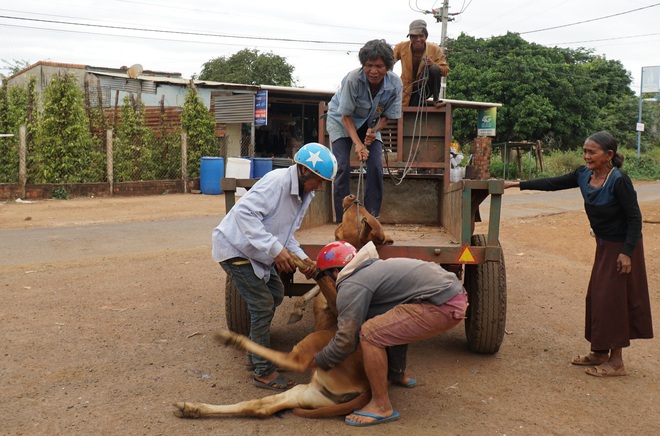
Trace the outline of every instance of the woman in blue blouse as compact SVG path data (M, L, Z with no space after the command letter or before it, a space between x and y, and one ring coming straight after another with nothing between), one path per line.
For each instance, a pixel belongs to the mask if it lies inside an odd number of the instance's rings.
M642 236L642 219L635 190L629 177L620 170L624 158L617 150L617 141L608 132L598 132L586 139L583 148L584 165L563 176L517 182L504 182L504 188L518 187L522 190L535 190L552 191L579 187L584 200L585 209L596 241L596 253L586 297L585 337L591 344L591 353L572 358L571 364L591 367L586 369L587 374L600 377L622 376L626 374L622 357L622 348L630 346L630 339L649 339L653 337L652 322Z

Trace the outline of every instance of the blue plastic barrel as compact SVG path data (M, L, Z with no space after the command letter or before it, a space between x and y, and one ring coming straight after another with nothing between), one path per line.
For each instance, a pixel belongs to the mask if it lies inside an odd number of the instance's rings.
M252 160L252 178L260 178L273 169L273 162L271 158L254 157Z
M225 171L224 168L224 158L220 157L202 157L200 172L200 189L203 194L208 194L212 195L223 194L220 185L220 181L224 176Z

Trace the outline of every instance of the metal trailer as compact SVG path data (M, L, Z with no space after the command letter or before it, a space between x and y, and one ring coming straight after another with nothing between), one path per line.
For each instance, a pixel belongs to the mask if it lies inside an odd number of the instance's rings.
M405 257L435 262L462 278L468 294L469 304L465 326L468 345L473 352L490 354L498 352L505 333L506 309L506 278L504 256L499 240L501 201L504 190L502 180L477 180L465 179L450 184L449 167L452 110L457 107L473 108L499 106L491 103L458 102L447 100L442 108L424 108L421 113L430 120L420 133L426 145L418 166L426 174L416 174L425 183L437 183L437 204L428 208L429 197L420 200L437 221L434 225L412 228L384 221L385 232L396 234L394 245L378 247L380 258ZM225 292L227 324L230 330L243 334L249 334L249 311L229 276ZM334 224L326 224L315 229L311 237L303 230L296 236L306 253L314 260L322 247L334 239ZM392 124L391 131L383 133L392 140L384 145L391 150L395 140L400 145L408 143L411 135L410 123L416 122L420 115L420 108L404 108L403 117ZM256 180L223 179L222 184L228 211L233 206L236 187L251 187ZM301 296L313 286L312 282L295 282L292 274L282 274L287 296ZM405 165L405 156L409 151L404 145L389 153L388 169L393 172ZM479 207L488 196L490 200L487 233L474 234L475 223L480 221ZM480 141L490 145L490 138L478 138L475 142ZM388 196L385 192L383 209Z

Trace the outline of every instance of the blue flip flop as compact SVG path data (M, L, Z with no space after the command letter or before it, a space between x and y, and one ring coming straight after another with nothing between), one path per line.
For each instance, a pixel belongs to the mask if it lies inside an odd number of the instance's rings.
M403 382L395 382L395 385L407 388L412 388L416 387L417 383L417 380L413 378L409 378L409 380L407 383Z
M391 421L395 421L399 419L400 415L399 415L398 411L394 410L392 416L385 417L378 415L365 412L355 411L351 413L361 416L370 417L376 420L371 422L366 423L362 423L350 420L346 418L345 421L346 424L352 426L360 427L376 425L384 423Z

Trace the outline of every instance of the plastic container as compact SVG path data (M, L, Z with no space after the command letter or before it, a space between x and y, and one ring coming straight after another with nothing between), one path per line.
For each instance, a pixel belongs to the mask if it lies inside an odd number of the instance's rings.
M272 162L273 169L282 168L287 168L291 166L295 162L291 159L287 158L274 158L273 157Z
M249 179L251 175L251 160L246 158L231 157L227 159L226 174L226 178ZM236 191L236 196L243 196L246 192L245 188L238 187Z
M213 195L222 194L220 183L220 181L224 176L224 158L220 157L202 157L200 169L200 189L202 194Z
M253 157L252 162L252 178L260 178L273 169L273 160L270 158Z

